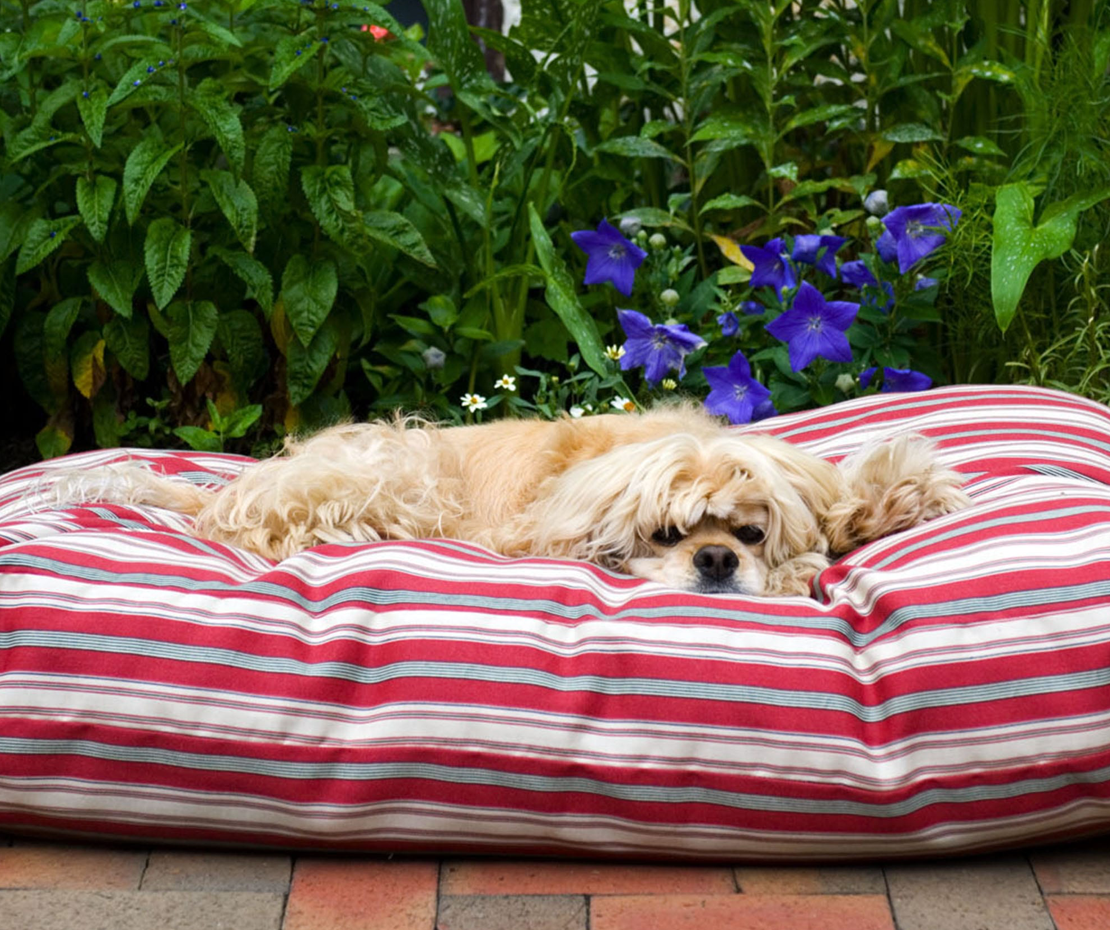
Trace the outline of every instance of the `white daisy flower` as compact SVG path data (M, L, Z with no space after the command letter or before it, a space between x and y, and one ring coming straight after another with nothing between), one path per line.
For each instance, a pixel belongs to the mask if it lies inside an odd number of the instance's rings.
M583 407L578 405L575 405L569 408L569 413L572 418L580 418L584 415L585 411Z
M515 376L505 374L493 384L496 388L511 392L516 392Z
M609 359L616 361L623 357L626 353L625 346L611 345L606 348L605 353Z
M615 409L631 413L636 410L636 405L632 400L619 396L611 399L610 406Z
M462 396L461 401L462 405L470 412L486 409L487 407L486 398L480 395L471 393L467 393Z

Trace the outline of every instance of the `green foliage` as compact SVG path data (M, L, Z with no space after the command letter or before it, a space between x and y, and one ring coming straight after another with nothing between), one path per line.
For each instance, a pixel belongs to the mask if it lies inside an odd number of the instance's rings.
M1102 284L1075 272L1110 231L1110 17L1105 0L973 4L962 0L682 0L666 6L617 0L523 0L521 21L506 36L466 25L460 0L426 0L429 34L404 30L383 5L284 0L196 0L190 3L0 2L0 152L0 348L45 416L39 449L50 455L78 443L186 441L241 449L301 427L403 407L458 421L482 412L461 404L463 394L487 397L485 410L599 410L632 393L604 346L622 341L615 309L634 305L659 322L672 317L711 340L681 389L705 394L697 364L717 364L741 346L765 375L775 374L780 409L837 399L835 366L800 380L783 367L784 350L745 317L735 342L721 339L715 318L752 297L737 246L815 231L849 238L842 260L871 252L877 228L862 205L873 190L888 190L893 205L933 201L955 204L964 216L930 273L941 280L934 304L912 299L912 281L899 282L899 314L870 320L855 338L856 362L918 366L940 379L1035 377L1093 391L1086 349L1105 333L1088 315ZM636 292L627 302L610 287L580 287L585 257L568 236L605 218L634 220L668 241L638 274ZM503 55L512 80L494 83L473 37ZM380 42L364 24L390 31Z

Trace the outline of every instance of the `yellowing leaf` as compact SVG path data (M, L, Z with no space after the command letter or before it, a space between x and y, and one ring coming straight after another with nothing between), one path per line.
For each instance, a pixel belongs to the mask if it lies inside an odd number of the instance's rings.
M878 163L882 161L893 149L894 143L882 138L876 138L873 142L866 169L867 172L872 171Z
M738 244L730 238L713 234L709 235L720 249L725 258L734 264L746 268L749 272L754 270L754 266L743 254Z
M105 380L105 372L104 359L105 341L98 338L95 342L89 341L84 345L79 347L72 360L72 372L74 384L84 397L92 399Z

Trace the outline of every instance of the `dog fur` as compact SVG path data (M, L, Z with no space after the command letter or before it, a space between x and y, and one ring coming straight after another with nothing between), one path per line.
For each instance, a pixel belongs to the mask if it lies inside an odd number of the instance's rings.
M837 466L771 436L731 431L694 406L675 406L633 415L609 415L552 421L507 419L480 425L442 427L412 419L335 426L310 437L288 439L283 454L250 466L223 489L210 490L165 477L134 463L62 479L53 491L57 501L100 500L158 505L193 516L195 536L235 545L277 560L322 543L447 537L472 542L509 556L542 556L578 559L687 590L764 595L808 595L812 578L834 555L966 505L959 475L936 464L932 445L920 436L900 436L869 448Z

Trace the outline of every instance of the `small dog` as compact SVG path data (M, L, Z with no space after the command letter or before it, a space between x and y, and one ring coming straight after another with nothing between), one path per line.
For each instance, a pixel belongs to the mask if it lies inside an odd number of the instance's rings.
M869 448L838 467L774 437L733 432L694 406L673 406L635 415L608 415L551 421L507 419L480 425L443 428L413 419L334 426L306 439L288 439L283 454L251 465L221 490L203 489L132 463L62 479L53 491L55 501L99 500L160 505L195 517L192 533L278 559L322 543L446 537L472 542L509 556L542 556L578 559L686 590L754 595L805 595L830 556L965 506L960 475L937 465L930 442L918 436L903 436Z

